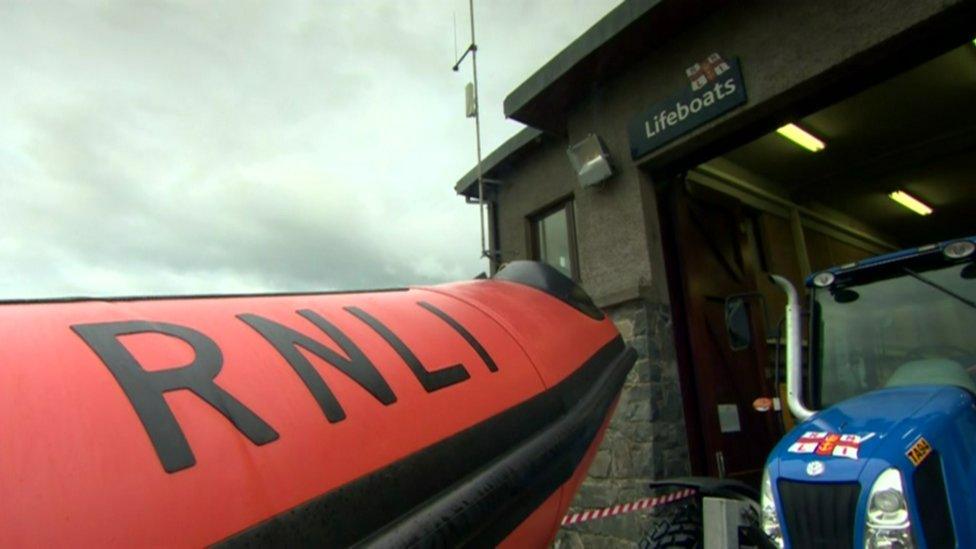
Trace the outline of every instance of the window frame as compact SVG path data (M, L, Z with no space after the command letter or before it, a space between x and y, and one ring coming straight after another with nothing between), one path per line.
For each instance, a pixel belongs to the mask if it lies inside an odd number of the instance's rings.
M552 215L561 211L565 213L570 266L570 276L575 282L580 282L578 244L575 219L575 204L574 195L562 198L527 216L527 223L529 236L531 260L545 262L541 257L540 229L542 221Z

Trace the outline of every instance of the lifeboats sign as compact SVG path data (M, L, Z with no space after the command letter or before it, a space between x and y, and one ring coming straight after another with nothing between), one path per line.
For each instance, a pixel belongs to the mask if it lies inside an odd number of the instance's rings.
M628 128L631 157L635 159L663 146L699 126L744 103L747 97L738 59L725 60L714 52L706 59L687 68L686 73L691 84L662 102L656 103L643 113L631 120Z

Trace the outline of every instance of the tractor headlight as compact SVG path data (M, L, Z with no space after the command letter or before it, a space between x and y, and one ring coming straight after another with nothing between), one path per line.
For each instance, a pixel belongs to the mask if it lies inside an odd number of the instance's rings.
M768 469L763 474L761 490L761 521L762 529L768 537L777 547L784 548L784 542Z
M911 527L907 501L904 495L902 477L897 469L889 468L880 475L872 487L869 495L865 533L865 547L869 549L910 549L916 547Z

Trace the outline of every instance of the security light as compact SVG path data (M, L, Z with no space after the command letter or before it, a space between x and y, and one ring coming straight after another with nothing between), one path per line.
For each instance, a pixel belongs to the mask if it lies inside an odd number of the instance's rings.
M590 134L585 138L567 149L568 156L582 186L586 187L598 185L613 175L613 171L608 154L598 136L594 134Z
M902 190L897 190L888 194L891 199L908 209L920 215L925 216L930 214L934 211L932 208L913 196Z
M812 152L817 152L825 148L824 142L806 131L795 124L790 123L777 129L777 133L788 139L798 145Z

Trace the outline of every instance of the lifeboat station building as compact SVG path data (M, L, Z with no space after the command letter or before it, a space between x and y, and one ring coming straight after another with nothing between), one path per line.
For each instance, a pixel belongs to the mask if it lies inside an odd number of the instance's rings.
M969 0L823 0L818 2L626 0L505 97L504 115L527 126L482 161L492 269L519 258L545 261L575 279L612 318L639 355L606 436L571 510L592 509L647 497L651 480L694 474L734 478L757 484L766 455L793 422L788 413L755 411L754 399L781 394L782 365L775 352L785 297L767 275L782 274L800 289L810 273L888 251L976 233L976 2ZM653 518L644 512L570 525L560 533L559 546L628 547L648 534ZM741 337L731 339L725 325L725 300L742 295L750 317ZM457 181L456 190L470 202L479 200L476 168Z

